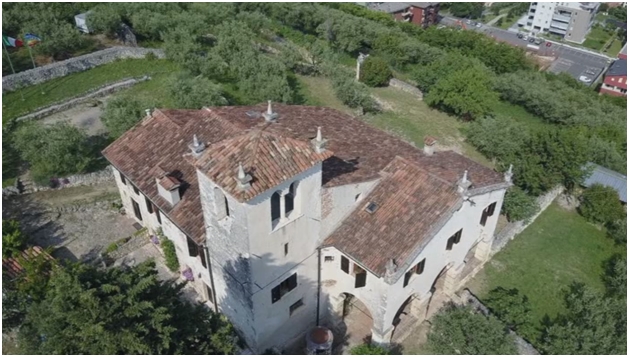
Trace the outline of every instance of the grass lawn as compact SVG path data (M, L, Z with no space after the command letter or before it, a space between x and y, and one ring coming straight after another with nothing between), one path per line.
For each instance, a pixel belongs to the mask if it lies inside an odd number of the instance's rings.
M505 101L499 101L491 108L494 114L508 118L524 124L531 130L540 130L552 128L553 125L532 114L522 107Z
M370 92L387 104L383 113L365 115L361 118L365 121L381 129L388 131L421 148L426 134L439 138L441 144L456 150L473 159L485 165L492 167L492 163L479 153L470 145L465 142L460 131L466 124L454 117L430 108L422 101L410 94L394 88L387 87L383 88L372 88ZM320 77L297 76L301 83L303 95L306 99L305 104L331 107L354 116L356 112L337 99L328 79Z
M110 63L82 72L55 79L36 85L3 94L3 105L2 112L4 121L29 113L36 109L83 93L88 90L129 77L135 77L149 75L154 78L147 83L140 84L136 86L141 88L153 86L163 78L179 70L179 66L172 62L164 60L128 59ZM24 95L24 101L20 98ZM139 91L135 87L133 90Z
M590 32L587 36L582 46L596 50L601 50L603 47L609 40L613 35L608 32L600 26L593 26Z
M623 45L621 40L616 37L615 37L611 45L607 50L603 51L606 54L611 57L616 57L622 48Z
M488 291L497 287L516 288L528 297L531 304L534 319L537 328L546 314L552 318L563 311L563 289L574 281L578 281L600 290L604 289L601 277L603 273L603 263L615 253L626 254L626 246L618 246L601 230L589 223L575 211L568 211L554 202L534 223L512 241L488 263L469 285L470 289L482 299L487 295Z

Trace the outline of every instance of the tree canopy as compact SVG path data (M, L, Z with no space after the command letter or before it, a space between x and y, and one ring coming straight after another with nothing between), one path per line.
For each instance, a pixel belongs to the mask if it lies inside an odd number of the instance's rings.
M583 191L580 201L579 213L592 222L606 225L611 224L621 219L626 216L626 212L619 200L618 193L611 187L598 184L594 184Z
M206 78L199 76L194 77L186 73L182 73L172 78L168 85L168 89L178 108L187 109L200 109L205 106L215 106L226 105L227 101L224 96L220 86Z
M23 353L30 354L232 354L236 352L237 340L233 328L226 320L203 305L195 305L182 301L180 296L182 285L159 281L154 263L149 261L129 269L116 268L101 270L80 263L58 271L51 277L45 297L30 307L19 333L18 341Z
M433 319L432 327L428 337L427 344L430 351L436 354L486 355L491 354L516 354L515 344L504 325L494 317L489 317L475 313L468 307L457 306L451 304L443 308Z

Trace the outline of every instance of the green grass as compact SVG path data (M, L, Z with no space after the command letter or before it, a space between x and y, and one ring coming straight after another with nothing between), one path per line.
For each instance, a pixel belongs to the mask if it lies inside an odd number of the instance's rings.
M626 246L618 246L606 236L606 232L589 223L575 211L569 211L554 203L540 215L534 223L512 241L488 263L470 284L471 290L482 298L486 297L488 291L497 287L516 288L528 297L532 307L532 312L536 327L540 326L539 322L547 315L551 318L564 311L563 303L564 289L574 281L583 282L589 286L602 291L604 287L601 278L604 271L602 264L615 253L626 255Z
M492 108L492 112L498 116L502 116L524 124L532 130L542 130L552 128L552 124L546 122L542 119L532 114L522 107L505 101L497 101Z
M479 153L470 145L464 142L461 130L466 124L454 117L430 108L423 101L418 100L415 96L397 89L387 87L383 88L372 88L370 92L387 104L382 113L365 115L361 118L374 126L396 135L418 147L422 147L425 136L429 135L439 138L440 144L460 152L474 160L491 167L492 163ZM354 116L356 112L337 99L328 79L320 77L297 76L302 88L302 93L306 100L304 104L330 107Z
M601 50L603 47L610 39L615 34L611 34L602 27L600 26L593 26L590 32L587 36L582 46L585 47L596 50Z
M616 37L611 41L613 41L611 45L608 49L604 51L604 53L612 57L616 57L622 48L623 45L621 40Z
M3 106L2 110L3 122L28 113L38 108L82 94L87 91L105 84L115 82L123 78L150 75L153 79L147 82L136 85L131 91L135 93L142 92L140 88L159 91L164 89L159 87L160 80L179 70L179 66L172 62L164 60L128 59L110 63L82 72L55 79L36 85L3 94ZM152 93L146 93L147 96L152 96ZM25 100L22 101L22 94Z

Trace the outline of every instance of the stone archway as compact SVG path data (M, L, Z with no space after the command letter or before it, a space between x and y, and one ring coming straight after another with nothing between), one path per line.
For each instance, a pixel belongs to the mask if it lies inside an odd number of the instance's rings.
M342 293L339 297L337 305L335 309L340 318L340 322L335 330L335 335L341 334L339 339L335 338L335 345L337 341L342 342L343 347L349 347L358 345L371 341L371 337L373 325L373 317L367 306L358 298L352 294L348 293Z
M392 323L393 327L391 338L391 340L401 340L405 338L408 333L412 331L412 329L417 323L421 322L423 317L421 313L417 308L418 301L415 296L411 295L403 302L396 313Z

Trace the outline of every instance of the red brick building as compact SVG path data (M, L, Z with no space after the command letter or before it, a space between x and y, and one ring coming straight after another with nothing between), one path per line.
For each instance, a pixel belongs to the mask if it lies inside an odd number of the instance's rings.
M623 59L626 60L627 58L627 44L625 44L619 53L618 56L619 59Z
M627 59L618 59L612 64L605 75L603 83L600 88L599 92L603 94L603 93L616 96L627 96Z
M396 20L413 23L419 26L426 27L436 24L438 20L439 3L433 2L412 2L408 3L396 2L389 2L387 3L373 3L369 5L371 9L388 13L392 15Z

